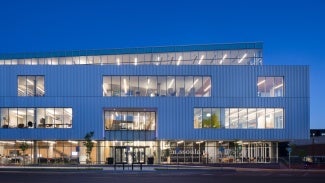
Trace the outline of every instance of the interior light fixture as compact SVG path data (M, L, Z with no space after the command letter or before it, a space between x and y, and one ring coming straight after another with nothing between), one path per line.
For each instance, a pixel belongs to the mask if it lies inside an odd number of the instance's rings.
M134 65L137 65L137 58L135 58L134 61Z
M168 87L169 88L171 88L174 82L174 80L173 78Z
M242 58L237 62L240 63L246 58L247 54L248 53L245 53Z
M183 139L182 141L178 141L177 144L180 144L184 142Z
M127 93L127 85L125 77L123 80L124 84L124 92Z
M41 142L52 144L56 144L56 142L54 141L43 141Z
M44 89L43 89L38 86L36 88L42 92L44 93L45 92Z
M68 116L72 116L72 108L64 108L64 113L70 115Z
M193 88L198 81L198 80L197 78L188 90L192 90L190 89Z
M25 93L22 89L18 88L18 89L21 93Z
M34 85L34 82L33 82L28 79L27 78L27 82L31 85Z
M177 65L179 65L182 59L182 56L179 56L177 63Z
M116 61L118 66L119 64L120 66L120 59L118 57Z
M204 92L208 91L211 87L211 85L207 86L204 90Z
M202 55L198 63L200 65L203 59L204 59L204 55Z
M106 83L102 85L103 90L106 95L107 93L106 88L107 84Z
M74 141L70 140L67 142L74 144L78 144L78 141Z
M265 83L266 80L264 80L260 81L257 85L258 86L264 83Z
M283 86L283 84L280 84L274 87L274 89L275 89L279 88Z
M160 61L160 57L158 55L157 60L156 66L157 65L158 66Z
M226 58L227 58L227 54L226 53L220 61L220 63L221 65Z

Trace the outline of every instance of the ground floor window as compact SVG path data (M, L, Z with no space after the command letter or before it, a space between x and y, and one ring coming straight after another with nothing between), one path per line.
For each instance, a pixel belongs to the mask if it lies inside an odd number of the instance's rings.
M182 140L178 141L173 140L169 141L94 141L94 147L88 159L83 141L74 141L70 140L68 141L0 141L0 165L25 165L36 164L59 165L96 164L158 164L202 164L225 163L267 163L278 162L278 153L277 142L216 141L186 141Z

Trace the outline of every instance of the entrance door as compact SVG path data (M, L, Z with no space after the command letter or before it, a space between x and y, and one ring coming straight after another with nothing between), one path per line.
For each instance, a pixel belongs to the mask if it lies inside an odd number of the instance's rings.
M145 147L138 147L122 146L118 146L120 147L115 147L115 164L124 164L141 163L145 163Z
M133 163L145 163L145 147L133 147Z
M129 163L128 162L128 151L127 147L115 147L115 164Z

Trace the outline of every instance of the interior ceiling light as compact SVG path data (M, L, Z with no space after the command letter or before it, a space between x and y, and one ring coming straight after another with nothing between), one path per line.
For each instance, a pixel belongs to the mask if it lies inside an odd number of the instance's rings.
M204 92L208 91L211 87L211 85L207 86L204 90Z
M169 88L171 88L174 82L174 80L173 78L168 87Z
M204 55L202 55L198 63L200 65L203 59L204 59Z
M248 53L245 53L242 58L237 62L240 63L246 58L247 54Z
M177 65L179 65L182 59L182 56L179 56L177 63Z
M227 55L226 53L220 61L220 64L222 64L225 59L226 59Z
M257 85L258 86L264 83L265 83L266 80L264 80L260 81Z

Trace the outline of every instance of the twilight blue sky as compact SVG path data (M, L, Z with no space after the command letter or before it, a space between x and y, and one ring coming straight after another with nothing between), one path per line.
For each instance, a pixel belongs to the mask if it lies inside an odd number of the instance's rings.
M189 1L165 0L158 1L150 0L128 1L70 0L54 0L50 1L40 0L11 0L6 1L2 0L0 4L0 53L25 52L113 48L197 44L264 41L264 64L271 65L310 65L311 101L311 128L325 128L325 80L325 66L324 62L325 46L325 1L319 0L264 0L229 0L225 1L209 0Z

